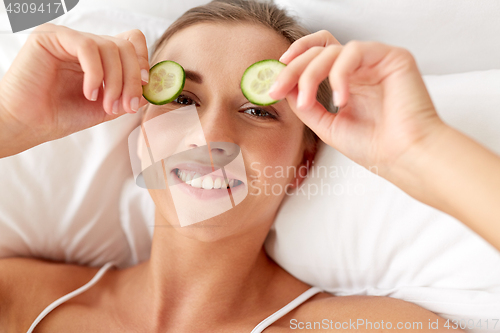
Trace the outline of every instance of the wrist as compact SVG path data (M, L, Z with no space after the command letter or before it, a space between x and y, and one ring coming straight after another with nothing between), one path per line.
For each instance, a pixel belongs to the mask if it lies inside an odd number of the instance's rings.
M26 131L23 131L18 120L13 117L9 112L4 103L2 103L3 97L2 99L3 94L0 88L0 158L11 156L30 148L32 145L27 144L26 135Z
M389 176L385 178L416 199L432 206L436 206L439 200L432 188L433 179L433 175L437 168L446 167L442 160L444 154L454 148L454 136L461 134L456 130L441 121L437 121L433 126L432 130L429 130L428 134L420 139L413 145L391 166Z

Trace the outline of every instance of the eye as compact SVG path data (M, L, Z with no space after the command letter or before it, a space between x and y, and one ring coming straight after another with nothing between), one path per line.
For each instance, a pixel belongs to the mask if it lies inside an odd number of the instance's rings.
M196 102L192 99L185 95L182 94L178 96L172 103L175 103L183 105L187 105L196 104Z
M276 116L273 114L263 109L254 107L253 107L243 110L242 112L250 115L253 117L265 119L267 120L267 119L271 120L272 119L276 119Z

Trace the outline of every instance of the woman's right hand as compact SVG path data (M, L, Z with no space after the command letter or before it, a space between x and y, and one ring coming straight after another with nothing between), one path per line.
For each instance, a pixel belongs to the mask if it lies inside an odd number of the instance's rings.
M44 142L56 139L118 117L126 112L133 113L148 102L142 97L142 85L147 83L149 72L148 52L145 36L138 30L127 31L116 36L99 36L48 23L36 28L30 36L0 83L0 133L0 146L2 146L2 157L14 154ZM8 140L11 150L4 149Z

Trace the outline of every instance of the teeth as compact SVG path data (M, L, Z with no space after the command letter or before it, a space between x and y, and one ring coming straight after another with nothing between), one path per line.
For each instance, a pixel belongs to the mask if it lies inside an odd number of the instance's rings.
M202 179L201 174L197 173L194 176L194 177L191 182L191 186L198 188L201 188L202 186Z
M220 177L214 177L213 179L211 175L207 175L202 177L200 173L196 173L188 171L182 170L177 169L176 174L182 181L196 188L202 188L207 190L214 189L222 189L239 185L241 181L234 179L225 180Z
M207 190L211 190L212 189L214 184L213 180L211 176L208 175L203 178L202 187Z
M187 173L185 181L187 184L191 184L192 176L192 174L191 173Z

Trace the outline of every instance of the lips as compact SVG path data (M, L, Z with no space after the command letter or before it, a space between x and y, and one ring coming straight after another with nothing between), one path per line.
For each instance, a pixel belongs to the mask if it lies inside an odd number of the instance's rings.
M221 176L214 174L208 174L204 175L196 171L191 170L186 168L175 168L171 171L176 175L178 179L194 188L200 188L205 190L220 189L224 189L233 188L244 183L238 179L232 178L224 178L223 174Z
M235 193L246 193L246 185L246 175L244 165L239 147L233 143L221 142L211 142L210 150L205 146L200 146L179 152L163 160L163 167L165 171L168 170L167 177L168 186L175 192L179 190L193 198L204 199L229 198L234 207L234 201L232 195ZM238 157L239 161L235 161Z
M203 165L196 163L191 162L178 165L170 169L168 181L171 190L178 189L193 199L204 200L230 200L230 205L234 206L232 196L241 189L245 189L245 183L235 177L224 169L224 173L219 169L212 172L212 166ZM226 177L223 177L225 172Z

